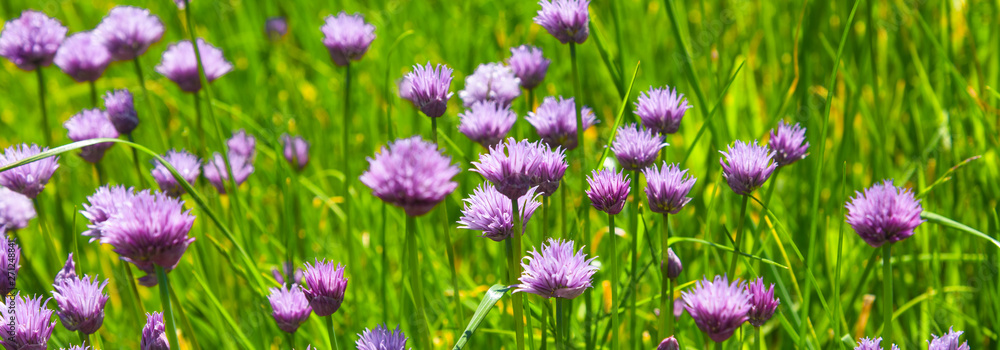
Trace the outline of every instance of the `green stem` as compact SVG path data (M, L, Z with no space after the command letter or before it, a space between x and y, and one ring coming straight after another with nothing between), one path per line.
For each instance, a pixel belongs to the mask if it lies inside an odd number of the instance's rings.
M133 59L135 71L140 83L141 89L149 110L152 116L152 122L157 131L156 133L159 140L164 149L167 148L166 139L164 135L163 126L158 114L158 110L154 106L146 85L144 76L138 56Z
M582 97L579 78L577 57L576 48L576 42L570 42L569 44L572 67L572 80L574 91L574 98L575 112L577 131L577 143L578 147L582 147L583 142L582 141L583 127L582 118L580 108L582 104Z
M84 348L88 346L93 344L92 343L88 334L87 334L82 331L77 332L80 338L81 344Z
M749 195L743 195L740 214L737 220L737 228L734 246L734 252L728 273L728 278L731 280L735 279L735 273L738 260L739 262L740 249L742 238L742 232L744 220L748 203Z
M557 297L555 298L556 308L556 323L554 333L554 340L556 345L556 349L564 349L566 345L563 338L565 335L563 332L564 321L565 322L563 309L565 301L561 298Z
M892 303L893 299L892 273L891 262L891 243L886 243L882 245L883 255L883 289L884 287L883 313L884 323L882 337L884 347L889 348L893 343L892 321L893 307Z
M718 350L723 350L723 343L721 342L715 342L715 349Z
M411 271L409 272L412 294L414 299L415 309L416 325L415 330L417 343L424 349L431 349L427 327L428 327L425 313L423 295L421 269L419 263L415 229L416 227L416 218L412 216L407 215L406 224L406 237L408 249L408 259Z
M547 350L548 334L548 325L549 315L550 311L548 305L542 304L541 336L541 341L540 350Z
M661 251L660 268L661 274L660 315L659 324L661 332L660 337L664 338L673 334L673 305L672 301L673 297L671 281L668 275L669 253L669 213L663 214L663 224L661 236Z
M98 103L98 96L95 81L90 81L89 84L90 89L91 105L95 108L99 108Z
M325 317L326 327L330 334L331 349L335 349L339 350L339 343L335 329L334 330L333 315L328 315L330 316Z
M294 333L285 333L289 345L289 349L295 350L295 342Z
M638 283L636 282L638 267L638 237L639 215L639 203L640 199L639 186L639 170L635 170L633 174L633 178L631 182L632 188L631 192L633 196L632 207L632 219L630 222L631 250L631 254L630 285L632 289L632 296L629 300L629 329L631 330L630 339L630 349L637 349L641 336L641 330L637 325L637 312L636 295L638 295Z
M166 324L166 334L168 338L171 349L180 349L177 337L175 321L173 316L173 312L170 299L169 282L168 275L162 266L155 265L156 274L159 282L161 305L164 311L164 317Z
M619 295L617 290L620 279L619 274L619 269L617 241L618 239L615 230L614 215L609 212L609 238L611 242L611 247L612 253L611 258L612 270L611 291L611 300L612 304L611 308L612 322L612 349L620 349L619 342L619 303L618 299Z
M39 104L42 116L40 121L44 134L44 138L46 142L46 146L55 146L52 137L52 132L49 124L48 115L46 107L45 92L46 92L42 67L37 67L36 70L37 73L38 87Z
M560 194L560 206L561 204L560 213L560 226L562 230L562 239L569 239L568 232L569 232L567 224L567 213L570 209L566 206L567 204L566 197L568 192L565 187L565 181L561 180L562 184Z
M383 319L389 319L388 310L389 308L387 302L387 287L389 271L389 267L387 251L387 239L386 235L387 229L387 205L383 200L381 209L382 229L379 234L382 247L381 257L381 266L382 270L381 277L381 302L383 313Z
M514 230L511 236L507 241L508 247L508 285L512 285L516 284L521 274L521 268L520 264L522 257L521 241L522 227L518 201L516 198L512 199L513 226ZM515 332L517 349L524 350L523 308L522 301L523 294L519 293L512 293Z
M760 327L754 327L755 331L755 335L757 346L761 349L765 349L765 347L762 341Z

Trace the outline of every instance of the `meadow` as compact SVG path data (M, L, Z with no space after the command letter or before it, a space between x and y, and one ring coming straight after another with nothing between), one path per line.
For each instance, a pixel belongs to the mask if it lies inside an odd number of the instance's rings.
M6 304L15 305L13 295L53 297L71 252L76 273L107 281L103 324L91 334L68 329L59 316L46 346L32 348L11 339L1 343L8 349L60 349L84 343L96 349L163 349L142 342L148 313L166 311L164 343L183 349L384 349L359 343L360 334L382 325L405 332L411 349L656 349L670 335L682 349L855 349L862 338L890 337L900 349L929 349L928 341L954 329L972 349L1000 349L1000 91L1000 0L758 1L592 0L582 40L566 45L534 20L543 6L535 1L340 0L332 1L191 0L183 10L170 0L0 0L4 36L27 9L42 12L75 33L94 30L116 5L145 8L162 22L163 34L135 59L115 60L91 83L79 82L52 63L26 68L8 57L0 60L0 150L9 156L22 143L50 149L30 159L0 159L0 178L59 156L57 169L32 203L34 215L23 229L10 223L2 230L21 251L16 283ZM490 180L482 165L492 152L458 128L471 112L466 93L483 87L467 81L483 63L506 63L521 44L537 47L550 62L538 87L514 90L502 107L518 118L506 136L532 142L550 152L561 142L567 167L556 191L543 195L523 231L495 239L468 227L469 199ZM681 197L691 198L668 216L647 201L649 176L625 170L633 184L616 216L596 208L587 193L592 169L628 169L611 147L630 124L643 125L641 97L663 87L676 90L689 105L676 131L665 133L654 164L675 164L697 180ZM702 283L718 276L773 285L778 308L759 328L742 322L723 343L706 334L689 311L668 323L666 304L682 310ZM172 182L185 214L148 211L129 204L114 220L152 213L150 238L161 233L162 218L193 215L193 225L172 240L83 236L96 223L85 214L100 186L117 185L161 193L161 181ZM522 266L510 263L542 247L550 237L570 240L589 260L577 267L596 270L580 296L548 298L511 287ZM323 259L343 264L347 287L330 316L311 315L290 332L275 321L274 291L303 289L295 271ZM865 241L846 206L886 179L920 202L911 236L897 236L877 249ZM746 193L736 193L731 167L738 142L774 144L772 129L798 123L809 148L799 160L767 170ZM63 124L88 109L105 107L104 94L117 88L131 91L139 123L130 135L76 137ZM216 47L232 69L219 75L204 69L193 94L159 71L166 50L194 36ZM359 15L374 28L375 39L345 65L335 62L321 26L342 11ZM571 97L591 110L597 123L576 135L579 113L562 139L549 138L527 118L542 114L546 97ZM446 109L420 108L407 75L428 65L452 68ZM219 168L188 179L162 158L171 150L184 150ZM194 237L174 268L146 260L161 253L148 240L172 247ZM388 159L412 135L438 148ZM675 278L657 267L668 245L684 267ZM287 134L308 141L308 159L297 150L286 153ZM80 148L111 145L96 163L82 158ZM0 192L0 218L12 212L13 191ZM899 209L877 201L863 219ZM505 193L507 231L520 231ZM202 60L187 64L210 69L205 47L197 44ZM253 136L248 156L233 156L246 142L242 135ZM770 154L749 168L775 165ZM128 244L139 263L122 260ZM447 164L421 169L444 155ZM106 232L131 232L125 223ZM54 298L44 308L61 310Z

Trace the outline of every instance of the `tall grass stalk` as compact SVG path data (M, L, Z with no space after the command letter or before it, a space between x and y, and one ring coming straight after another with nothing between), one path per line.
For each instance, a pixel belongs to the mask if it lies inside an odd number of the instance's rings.
M746 211L748 204L749 195L743 195L740 213L739 217L737 217L737 229L734 244L734 251L728 273L728 277L731 279L735 279L735 274L737 263L739 260L740 252L740 248L742 240L742 233Z
M331 349L335 349L339 350L339 343L336 332L334 328L333 315L328 315L330 316L325 317L326 327L330 334L330 337Z
M160 292L161 306L163 309L166 326L166 333L171 349L180 349L177 337L176 328L170 297L169 278L163 267L159 265L155 265L155 269L157 277Z
M893 332L892 328L893 306L893 291L891 259L891 253L892 243L887 242L882 246L883 260L883 314L884 322L882 336L884 347L890 347L893 343Z
M416 237L416 218L407 214L405 228L408 251L408 263L410 271L409 273L412 295L414 299L415 311L414 317L415 331L415 337L420 348L431 349L428 326L424 305L423 291L421 269L419 262L418 251Z
M669 213L663 213L663 224L661 236L661 257L660 261L661 281L660 306L660 328L664 333L661 338L667 337L673 334L674 321L673 312L673 291L672 280L668 277L669 249Z

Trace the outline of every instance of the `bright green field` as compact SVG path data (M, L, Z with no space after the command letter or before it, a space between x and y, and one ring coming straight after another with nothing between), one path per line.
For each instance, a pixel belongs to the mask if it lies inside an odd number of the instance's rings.
M610 250L607 216L586 203L580 177L596 164L620 117L630 124L635 95L652 87L676 86L692 104L678 133L669 137L665 157L698 177L689 206L670 219L673 248L684 262L679 291L728 269L741 200L722 180L719 150L738 139L763 141L780 119L806 126L811 155L774 175L749 203L743 248L752 250L737 274L775 284L781 308L761 330L767 349L852 349L857 338L880 336L884 318L882 256L844 223L844 204L854 192L887 178L911 188L922 198L925 220L914 236L893 246L893 326L896 342L903 350L927 348L926 340L955 326L974 349L1000 349L999 210L1000 182L998 151L1000 59L1000 0L762 1L595 0L590 7L592 35L578 50L584 103L593 107L601 123L585 133L586 171L579 169L580 148L569 155L573 162L561 191L569 191L565 209L554 195L547 224L536 211L524 240L525 250L539 246L545 237L568 235L603 264L592 289L571 303L569 322L573 349L610 348L610 262L615 258L623 266L622 293L632 276L639 278L636 299L637 323L629 321L628 307L621 313L622 348L654 349L663 336L656 325L660 279L653 261L660 248L661 217L642 209L637 232L629 229L634 212L629 205L618 217L618 252ZM245 129L257 137L256 171L235 195L221 196L204 179L195 185L203 206L189 194L183 198L197 219L191 235L197 239L170 277L180 308L174 307L183 349L290 349L289 341L272 320L267 289L278 285L269 271L286 259L289 234L300 238L294 261L324 258L345 263L350 281L344 306L332 317L340 349L353 349L358 333L379 323L400 324L417 349L409 275L412 265L404 263L404 214L400 208L383 205L356 177L368 167L364 160L392 139L418 134L431 139L431 121L395 94L395 84L415 63L443 63L455 68L454 97L438 126L444 151L462 168L458 189L431 213L416 220L424 293L434 350L453 347L491 286L505 282L506 259L503 245L457 227L462 201L484 179L468 169L483 149L458 132L459 90L478 64L507 59L510 47L526 43L541 47L553 64L535 96L573 95L569 49L531 21L539 7L535 1L329 1L193 0L190 13L196 34L222 49L235 70L211 84L211 108L203 91L204 130L198 130L194 98L153 70L168 44L188 38L184 16L170 0L140 1L2 0L0 19L10 20L26 9L38 9L60 20L72 33L92 29L115 4L147 7L166 24L165 37L140 58L153 101L144 100L132 63L114 63L96 85L97 91L129 87L142 120L135 141L160 155L173 148L213 153L234 130ZM41 217L15 235L23 250L18 286L21 293L51 295L51 281L69 253L77 251L79 272L110 279L105 322L99 333L103 349L137 349L144 320L134 307L128 280L116 253L80 236L88 222L76 212L101 183L153 186L150 155L139 152L144 180L138 179L128 145L118 144L95 169L72 152L63 154L56 175L39 198ZM0 146L43 142L36 76L3 59L0 77ZM351 65L350 115L344 116L344 69L334 65L321 41L323 17L343 10L362 13L379 35L363 59ZM56 146L69 143L61 123L91 104L90 91L52 66L44 68L47 104ZM509 293L486 315L465 349L515 349ZM311 162L303 173L295 175L281 156L280 134L300 134L312 143ZM295 348L329 349L329 334L323 319L314 315L295 334ZM713 346L687 314L676 324L682 349ZM539 316L546 300L529 294L532 350L542 348ZM291 28L282 41L270 42L263 32L265 18L284 14ZM746 325L724 347L759 349L752 326ZM144 311L162 310L159 289L138 286ZM57 324L49 349L79 344L79 337ZM531 125L519 118L514 133L537 140ZM638 270L631 271L632 239L639 241ZM512 106L522 119L529 105L520 97ZM340 139L345 126L351 130L347 149ZM342 192L347 168L350 192Z

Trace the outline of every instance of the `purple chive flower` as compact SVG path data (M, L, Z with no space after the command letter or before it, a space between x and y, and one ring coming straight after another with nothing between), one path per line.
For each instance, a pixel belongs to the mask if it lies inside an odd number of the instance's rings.
M628 176L621 172L616 172L607 168L600 171L593 170L590 176L586 179L591 188L586 193L594 208L608 213L614 215L620 213L624 206L630 192L630 180Z
M679 344L674 336L669 336L671 337L666 338L657 346L656 350L679 350Z
M574 242L569 240L559 240L551 238L542 246L541 253L533 249L526 258L527 262L521 262L524 271L520 279L520 284L515 291L532 293L546 298L557 297L567 299L572 299L578 297L588 288L592 288L592 276L599 268L591 264L596 257L587 259L583 246L574 253Z
M535 112L529 112L526 120L535 127L542 140L551 147L560 146L565 149L572 150L577 147L577 138L576 115L574 98L565 99L561 97L557 98L549 96L545 98ZM584 106L581 110L583 129L587 129L599 122L589 107Z
M660 150L669 144L664 142L664 137L654 132L650 129L641 129L634 123L628 126L624 126L618 129L615 139L612 144L611 150L614 154L622 168L627 171L643 170L654 163Z
M245 130L241 129L233 133L233 136L226 142L230 153L236 155L248 158L253 158L255 155L255 149L256 141L255 137L246 133Z
M928 341L928 350L970 350L968 342L960 343L960 336L965 332L961 331L954 331L954 327L950 327L949 331L940 337L932 334L933 339Z
M876 184L865 190L863 194L859 191L845 206L848 210L847 221L861 238L872 247L877 248L887 242L895 243L913 235L913 230L925 221L921 219L922 207L919 200L915 198L913 192L908 188L895 187L892 180L886 180L880 184Z
M109 297L102 292L108 281L99 282L96 277L85 276L81 278L70 278L54 285L53 297L56 301L60 311L55 311L68 331L78 331L88 334L93 334L102 326L104 318L104 308Z
M719 159L723 169L723 176L731 189L738 195L748 195L766 182L778 165L772 160L773 152L766 147L759 145L756 140L751 144L737 140L726 152L718 151L725 157Z
M47 344L56 325L56 321L49 322L54 312L46 307L48 299L43 301L41 296L33 298L18 295L4 298L4 307L0 308L0 315L5 321L0 328L4 335L0 341L0 345L7 349L30 350L43 350L47 348Z
M80 213L90 221L89 230L82 233L82 235L90 237L90 242L101 239L102 235L102 227L105 222L118 213L120 208L128 206L134 196L134 190L120 185L116 186L111 186L105 185L97 189L95 193L87 198L88 203L83 204L84 209Z
M682 292L686 310L695 321L698 328L704 332L714 341L720 343L730 338L733 334L748 318L747 314L750 310L750 295L747 291L743 282L738 279L730 283L726 277L716 275L713 281L709 281L706 277L697 283L696 287L689 292Z
M289 289L283 286L280 288L270 288L271 293L268 297L273 310L272 315L280 329L288 333L295 333L298 328L309 316L313 311L304 293L299 285L293 285Z
M45 158L37 161L19 166L15 168L0 172L0 185L33 199L42 191L49 180L59 166L58 162L59 156ZM6 148L0 156L0 167L6 166L36 155L48 150L48 148L40 148L34 144L21 144Z
M286 276L290 276L291 280L291 284L302 284L304 280L303 279L303 270L300 268L295 268L290 262L286 262L281 265L282 270L280 270L276 267L277 268L272 268L272 273L278 283L279 284L284 285Z
M399 96L401 98L411 102L415 106L419 108L416 104L417 103L414 99L413 85L410 79L410 74L408 74L397 81L397 93ZM449 80L450 83L450 77Z
M36 212L31 199L19 193L10 190L4 187L0 187L0 226L11 231L26 228L30 220L36 216Z
M64 349L67 350L91 350L92 348L88 346L85 346L73 345L68 348Z
M413 102L426 116L434 118L442 116L447 108L447 102L453 94L449 91L452 79L452 69L444 65L438 64L436 68L428 62L426 66L414 65L413 70L405 76L401 85L400 96Z
M406 343L408 339L397 324L395 331L390 331L386 325L378 325L373 329L365 329L362 334L358 335L359 339L357 340L356 345L358 350L407 350Z
M323 317L331 315L337 311L343 302L348 283L348 278L344 277L345 266L338 263L328 262L325 259L321 261L316 259L315 264L305 263L305 269L304 276L306 284L309 289L304 289L303 292L313 310L318 316Z
M221 194L226 194L225 182L229 181L229 173L222 155L217 152L213 154L213 159L203 165L203 173L205 177L217 190ZM236 154L231 148L228 159L237 187L245 182L254 171L255 169L252 163L252 160L242 155Z
M375 196L390 204L402 207L408 216L419 216L427 213L457 187L457 183L451 179L460 172L459 168L451 163L451 158L443 155L436 145L423 140L419 135L405 139L399 139L385 147L373 158L367 158L370 165L370 169L360 176L360 180L371 189Z
M882 350L881 344L882 338L880 337L872 339L868 338L863 338L859 340L858 345L853 350ZM893 344L891 346L891 350L897 350L899 349L897 345Z
M563 44L571 43L581 44L585 42L589 35L589 11L588 13L589 0L542 0L538 2L541 7L533 21L540 25Z
M16 244L12 244L5 234L6 228L0 225L0 267L6 273L0 273L0 295L6 296L15 289L17 277L20 267L21 247ZM4 327L0 325L0 331L7 331Z
M681 261L672 249L673 248L668 248L668 259L665 267L667 271L667 278L672 280L678 278L683 269L683 266ZM664 267L661 261L661 268Z
M482 231L482 237L488 238L498 242L505 240L513 234L513 211L511 199L498 192L493 185L486 183L476 188L470 197L463 200L465 204L462 210L463 215L458 222L461 226L459 228ZM537 195L534 188L530 188L526 194L518 198L518 209L520 217L522 235L526 232L528 221L541 203L537 201Z
M73 260L73 254L69 252L68 258L64 266L57 274L54 279L53 286L60 286L64 285L70 281L74 280L78 280L79 278L75 270L75 263Z
M772 284L766 289L762 278L758 278L746 286L750 296L750 310L748 313L748 322L755 327L760 327L772 317L777 308L780 303L779 299L774 297L774 284Z
M791 125L786 124L784 121L780 121L777 127L771 131L768 147L773 151L773 158L778 167L786 166L806 157L809 143L805 141L805 133L806 129L801 127L798 123Z
M543 56L542 50L536 47L528 45L522 45L517 47L511 48L511 56L507 61L508 66L512 69L514 73L520 80L520 86L528 90L531 90L538 86L545 78L550 61Z
M98 37L89 32L81 32L68 37L58 49L54 58L54 63L77 82L93 82L100 78L111 61L111 54Z
M276 17L272 17L267 19L265 23L265 32L268 38L273 41L276 41L282 38L286 35L288 30L288 26L287 19L281 15Z
M561 147L553 150L539 142L517 141L509 137L506 142L490 148L490 153L480 154L479 161L471 163L477 168L471 170L480 174L494 185L499 192L509 198L519 198L528 192L529 188L537 186L543 196L550 196L558 187L559 182L563 176L568 165L565 161L565 155Z
M191 1L189 0L174 0L175 3L180 10L185 10L186 4Z
M119 133L129 135L138 126L139 120L135 108L132 94L126 89L121 89L107 92L104 96L105 107L108 118Z
M346 66L352 61L359 61L367 51L372 41L376 38L374 26L366 22L363 16L357 13L349 15L342 11L336 16L327 16L324 25L320 28L324 35L323 43L327 48L334 63L339 66Z
M111 244L122 259L133 264L148 275L139 279L140 283L146 286L156 285L157 279L154 273L154 265L162 267L168 272L176 267L187 248L196 238L187 236L196 218L185 210L181 201L161 193L151 193L147 190L138 193L128 204L128 210L120 210L100 226L101 234L100 243Z
M169 350L169 341L165 332L165 325L162 313L158 312L151 313L147 313L147 321L142 331L140 346L140 350Z
M516 76L511 68L505 66L501 63L486 63L478 66L472 75L466 76L465 86L464 90L459 91L459 95L467 109L477 102L484 101L493 101L503 106L509 106L512 100L520 95L520 79Z
M98 138L116 138L120 135L104 111L95 108L84 110L70 118L64 125L68 132L68 138L74 141L83 141ZM115 144L107 142L87 146L81 147L80 156L86 161L92 163L97 163L103 158L105 151Z
M663 135L676 133L679 129L680 123L686 111L693 106L688 104L683 94L679 93L674 89L667 86L664 88L654 88L646 92L642 92L635 103L636 113L645 127Z
M283 153L286 160L299 171L301 171L305 168L309 161L309 152L310 144L300 136L292 137L286 134L282 136L282 141L284 148Z
M196 92L202 89L194 47L190 41L186 40L177 43L171 44L163 54L161 63L155 67L156 71L176 83L181 90L187 92ZM207 81L211 82L229 72L233 69L232 64L226 61L221 50L199 38L197 43Z
M55 54L66 36L67 30L58 20L51 18L40 12L32 10L26 10L17 18L7 22L0 33L0 55L6 58L23 70L30 71L42 66L48 66L52 64Z
M194 184L201 172L201 160L197 157L185 151L170 150L162 158L173 167L185 181L190 184ZM179 197L186 192L179 182L162 163L156 161L154 167L151 172L153 177L163 192L169 196L174 197Z
M504 106L494 101L480 101L473 104L469 109L459 115L461 122L457 129L469 138L487 148L493 147L503 139L511 129L517 119L517 115L511 110L509 106Z
M650 210L656 213L669 214L676 214L692 199L687 196L697 179L687 174L687 169L682 170L675 164L667 164L665 161L659 169L655 164L643 170L647 182L646 189L647 198Z
M114 60L119 61L133 60L146 52L150 46L160 40L164 32L164 25L157 16L151 14L149 10L131 6L118 6L111 9L109 13L97 26L94 31L95 36L102 41Z

